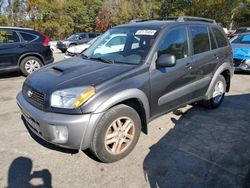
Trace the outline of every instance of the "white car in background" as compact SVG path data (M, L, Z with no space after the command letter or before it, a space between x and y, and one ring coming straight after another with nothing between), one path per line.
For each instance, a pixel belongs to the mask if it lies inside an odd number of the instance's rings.
M85 50L91 46L99 37L99 36L91 40L87 43L82 44L70 47L69 47L65 53L64 59L65 58L70 58L76 56L80 54Z
M99 45L93 53L97 55L100 54L115 53L114 52L122 51L124 47L127 36L124 34L125 35L118 34L120 35L111 35L111 37L103 42L104 43L100 44ZM73 57L80 54L94 43L98 37L85 44L75 46L68 48L68 49L65 54L65 58L68 58ZM139 47L139 41L136 41L133 45L132 49Z
M127 36L127 35L123 34L125 35L118 34L120 35L115 34L117 35L111 35L109 39L105 40L104 43L100 44L99 45L94 52L94 54L105 54L112 53L120 51L124 51L123 50ZM135 38L136 42L135 40L132 46L132 49L138 48L139 46L139 39Z

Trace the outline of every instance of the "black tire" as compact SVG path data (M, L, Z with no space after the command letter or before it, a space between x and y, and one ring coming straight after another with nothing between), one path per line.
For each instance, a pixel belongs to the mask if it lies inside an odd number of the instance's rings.
M219 98L213 97L213 93L212 95L212 98L208 100L206 100L200 101L201 104L206 107L212 109L214 109L220 106L223 101L226 89L226 83L225 78L221 75L219 75L216 79L212 88L213 88L211 92L214 93L215 89L216 86L219 82L223 84L223 91L221 95L220 95L216 97L221 97Z
M23 58L20 64L20 69L23 74L23 75L27 76L35 71L36 68L36 70L40 69L43 65L42 61L38 58L34 56L27 56L29 57L25 57L24 60ZM35 61L37 65L35 69L33 70L29 72L27 68L26 69L26 65L30 62L33 62L31 61Z
M67 50L68 49L60 49L62 53L65 53Z
M100 120L97 126L95 131L90 149L95 156L101 161L107 163L109 163L117 161L123 158L129 154L134 148L139 138L141 130L141 120L137 112L132 108L126 105L120 104L108 110L103 116ZM128 146L127 147L125 142L122 143L126 146L123 148L124 151L118 154L112 154L107 150L111 150L110 146L106 146L106 136L112 128L112 125L117 119L127 117L131 119L134 124L133 129L134 134L133 138ZM117 144L118 146L118 140L114 145Z

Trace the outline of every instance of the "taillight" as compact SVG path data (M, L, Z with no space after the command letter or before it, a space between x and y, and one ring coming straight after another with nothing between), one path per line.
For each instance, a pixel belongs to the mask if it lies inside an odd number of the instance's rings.
M48 36L40 32L39 33L44 37L43 46L49 46L49 44L50 40Z

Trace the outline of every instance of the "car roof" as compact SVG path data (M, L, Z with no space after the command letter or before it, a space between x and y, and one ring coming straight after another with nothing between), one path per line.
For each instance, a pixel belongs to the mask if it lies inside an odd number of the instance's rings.
M129 23L122 25L116 26L116 28L129 27L147 28L151 28L160 29L167 27L171 25L193 24L211 25L220 27L216 22L216 21L211 19L199 17L183 16L179 16L181 17L170 17L166 18L150 19L146 19L142 20L138 19L131 20Z
M171 21L160 21L156 20L158 21L154 21L138 22L131 23L120 25L113 28L123 28L128 27L141 28L145 28L158 29L160 30L167 27L174 25L178 25L193 24L211 25L220 27L219 25L205 22L199 21L200 22L196 21L181 22Z

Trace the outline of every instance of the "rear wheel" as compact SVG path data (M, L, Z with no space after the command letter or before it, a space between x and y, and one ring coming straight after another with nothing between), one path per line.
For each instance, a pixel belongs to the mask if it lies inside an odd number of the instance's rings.
M133 149L138 141L140 135L141 127L141 121L139 116L137 112L132 108L128 106L122 104L112 108L106 112L99 122L96 129L91 146L91 150L97 158L104 162L111 163L109 162L114 162L123 158L129 154Z
M35 71L40 69L43 65L41 61L41 60L36 57L32 56L27 56L29 57L26 57L21 61L20 66L21 72L26 76L27 76Z
M225 78L221 75L219 75L216 80L213 86L212 94L212 98L208 100L204 100L200 102L203 106L205 106L209 108L216 108L220 106L223 101L226 89L226 83Z

